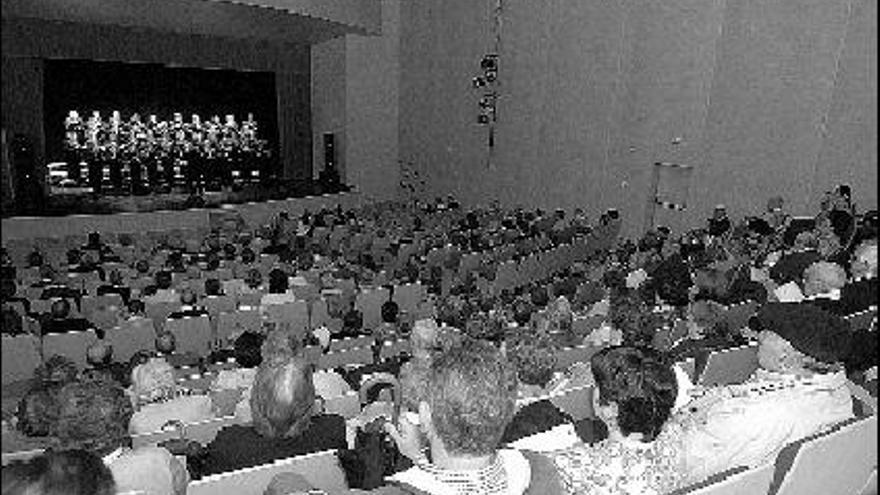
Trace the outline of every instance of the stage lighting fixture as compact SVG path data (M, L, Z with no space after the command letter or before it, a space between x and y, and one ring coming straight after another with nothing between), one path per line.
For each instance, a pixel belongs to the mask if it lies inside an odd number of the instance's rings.
M498 64L498 56L495 54L488 54L484 55L481 61L481 69L487 72L497 72Z
M472 79L472 84L474 88L478 88L483 87L486 85L486 79L482 76L477 76Z
M488 125L490 121L489 116L485 114L480 114L477 119L477 123L481 125Z
M487 82L491 83L495 81L497 78L497 72L495 71L487 71L485 74L485 78Z

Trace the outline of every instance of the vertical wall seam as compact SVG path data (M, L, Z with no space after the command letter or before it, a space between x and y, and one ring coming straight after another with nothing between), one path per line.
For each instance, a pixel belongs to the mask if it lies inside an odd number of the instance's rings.
M712 110L712 98L716 85L718 72L719 48L723 39L726 30L727 20L727 0L720 0L720 19L718 23L717 34L713 42L713 48L712 61L710 67L709 83L706 93L706 101L705 110L702 121L702 134L700 139L702 151L702 159L697 159L695 164L695 182L700 183L705 178L710 158L711 147L709 139L710 121L710 117ZM692 205L703 205L704 197L700 197L698 201L692 201ZM705 196L705 188L697 188L704 191Z
M853 12L854 12L853 3L859 0L848 0L847 7L846 20L835 58L835 65L826 106L820 117L819 127L820 141L812 164L810 181L807 185L807 196L805 204L809 204L810 198L814 198L816 187L817 176L820 158L825 147L826 140L828 137L828 126L830 114L832 110L838 85L841 68L841 62L847 43L851 28Z

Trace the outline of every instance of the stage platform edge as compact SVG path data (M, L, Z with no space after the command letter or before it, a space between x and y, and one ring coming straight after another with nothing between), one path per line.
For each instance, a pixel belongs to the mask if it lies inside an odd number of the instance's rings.
M54 217L14 217L2 219L0 238L4 244L11 239L24 240L45 237L65 237L69 235L80 235L93 231L108 233L160 231L176 229L192 229L209 224L209 215L218 212L238 212L251 228L267 223L278 211L287 210L293 215L299 214L306 210L315 211L323 207L334 208L338 205L347 208L361 206L362 196L357 191L289 199L224 205L218 209L159 210L150 212L124 213L105 215L74 215Z

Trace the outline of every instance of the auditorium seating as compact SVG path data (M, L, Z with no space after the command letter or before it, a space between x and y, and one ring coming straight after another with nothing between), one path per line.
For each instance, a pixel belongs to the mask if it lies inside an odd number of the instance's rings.
M198 317L187 317L176 319L170 319L165 322L165 330L171 332L175 337L177 352L190 353L200 356L206 355L210 352L213 339L213 335L208 317L206 316Z
M342 490L347 488L344 474L338 463L335 449L276 461L272 463L221 474L212 475L195 482L191 482L187 490L187 495L262 495L269 484L276 475L281 473L292 472L302 475L313 486L331 493Z
M869 309L867 310L849 315L844 318L850 325L851 330L857 331L858 330L876 330L877 309Z
M94 331L73 331L64 333L52 333L44 336L42 342L42 354L45 360L54 355L59 355L69 359L81 370L85 368L87 363L86 361L87 349L99 339Z
M841 495L858 494L865 488L872 476L876 478L878 456L877 447L877 415L872 415L865 418L856 418L836 426L830 430L789 445L778 455L774 480L775 495Z
M2 385L31 378L35 369L39 366L41 359L41 343L38 337L31 335L22 335L12 336L2 335L2 360L0 364L2 368Z
M146 318L132 318L123 322L117 327L110 329L106 331L105 339L113 346L113 355L115 360L121 362L126 362L136 353L141 350L150 349L154 349L155 338L156 336L153 321Z
M744 467L734 468L724 473L710 477L707 481L685 488L673 491L668 495L767 495L774 473L774 467L772 463L761 466L749 469Z
M751 376L758 367L757 352L757 346L752 344L710 352L703 361L702 355L696 362L697 385L706 387L742 383Z
M321 354L318 358L317 363L317 369L331 369L339 367L365 365L373 363L373 356L372 349L368 347L363 347L325 354Z

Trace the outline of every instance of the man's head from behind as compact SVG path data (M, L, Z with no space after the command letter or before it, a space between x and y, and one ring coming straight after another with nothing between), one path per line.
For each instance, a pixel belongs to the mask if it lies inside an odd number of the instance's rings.
M69 302L65 299L61 298L54 301L51 306L50 310L52 318L57 320L61 320L66 318L69 316L71 307Z
M853 278L873 278L877 276L878 256L878 246L876 240L862 242L856 249L854 253L851 268Z
M424 401L420 403L420 418L434 446L438 441L451 456L484 456L493 453L514 413L517 383L514 369L500 351L488 342L478 340L466 339L442 353L432 363L428 378L428 385Z
M825 294L843 287L846 282L846 275L845 271L841 266L834 263L821 261L811 265L804 271L803 290L805 296L811 296L821 294Z
M286 437L296 437L307 428L315 407L315 390L312 381L312 367L301 356L295 356L289 359L265 361L259 368L254 382L250 401L255 429L260 435L271 438Z
M112 345L100 339L87 348L87 362L93 367L98 368L106 366L111 363L113 350Z

